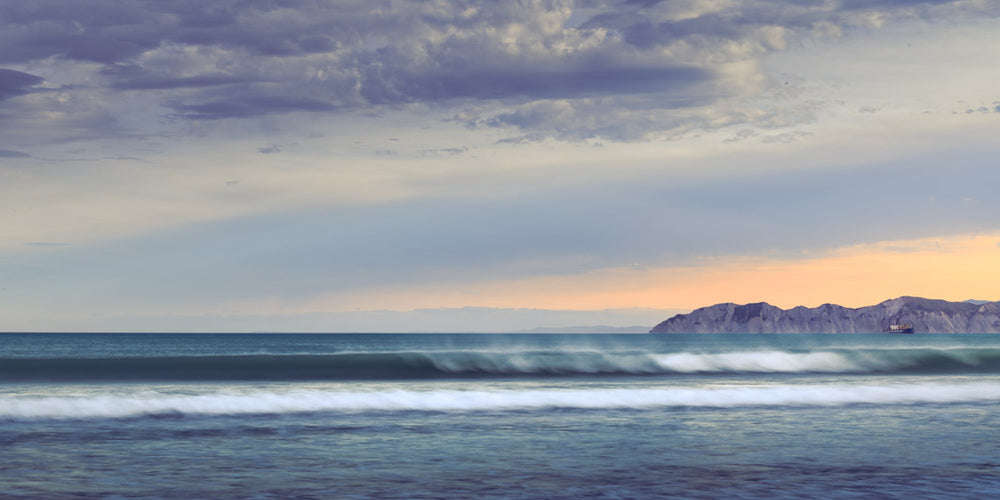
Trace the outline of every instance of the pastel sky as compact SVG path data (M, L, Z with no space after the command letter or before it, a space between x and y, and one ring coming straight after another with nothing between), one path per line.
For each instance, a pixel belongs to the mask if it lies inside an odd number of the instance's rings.
M0 331L491 331L580 325L651 326L672 314L719 302L863 306L906 294L945 299L1000 300L1000 1L547 0L499 1L255 0L34 0L0 3Z

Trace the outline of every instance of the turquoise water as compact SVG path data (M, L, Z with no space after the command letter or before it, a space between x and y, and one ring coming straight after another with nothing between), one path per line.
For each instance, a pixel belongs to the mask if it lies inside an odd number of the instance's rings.
M507 498L982 498L1000 495L1000 335L305 335L1 334L0 351L0 498Z

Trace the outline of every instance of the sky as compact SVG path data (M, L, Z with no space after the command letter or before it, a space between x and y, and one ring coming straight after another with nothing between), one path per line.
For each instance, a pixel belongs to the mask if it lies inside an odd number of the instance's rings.
M497 1L259 0L35 0L0 3L0 331L512 331L541 327L653 325L671 315L720 302L767 302L782 307L831 303L857 308L906 294L952 300L1000 300L1000 148L1000 1L549 0Z

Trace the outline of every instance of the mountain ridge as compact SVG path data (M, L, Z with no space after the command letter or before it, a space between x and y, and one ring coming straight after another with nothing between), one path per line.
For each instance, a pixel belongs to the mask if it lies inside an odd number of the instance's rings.
M678 314L651 328L650 333L879 333L889 331L890 325L905 324L912 325L916 333L1000 333L1000 302L967 301L958 302L910 296L903 296L869 306L853 308L827 303L814 308L799 306L786 310L764 302L744 304L722 303L700 308L686 314Z

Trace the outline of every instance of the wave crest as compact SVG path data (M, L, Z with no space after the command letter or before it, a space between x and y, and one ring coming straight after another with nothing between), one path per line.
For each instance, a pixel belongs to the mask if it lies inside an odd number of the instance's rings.
M980 383L964 384L854 385L807 385L748 387L543 390L445 390L415 391L401 390L364 392L328 391L261 392L246 394L164 395L157 394L63 397L0 397L0 419L14 420L35 419L78 419L155 417L164 415L195 416L302 413L307 412L427 411L439 412L524 410L555 408L587 409L722 408L757 406L784 406L795 407L840 406L856 404L987 403L1000 402L1000 385Z
M667 353L581 351L466 351L355 353L322 355L269 355L46 359L0 359L0 381L42 380L46 381L167 380L372 380L594 375L651 375L733 373L1000 373L1000 349L947 349L855 350L834 350L795 352L774 350L712 353L687 352Z

